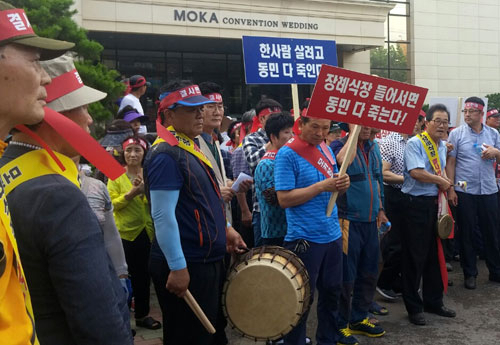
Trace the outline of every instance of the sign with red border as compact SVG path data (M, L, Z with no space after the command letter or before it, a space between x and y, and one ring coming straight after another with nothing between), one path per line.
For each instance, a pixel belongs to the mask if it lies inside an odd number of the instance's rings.
M323 64L315 86L307 112L307 116L328 119L341 122L361 125L385 130L411 134L428 91L427 89L413 85Z

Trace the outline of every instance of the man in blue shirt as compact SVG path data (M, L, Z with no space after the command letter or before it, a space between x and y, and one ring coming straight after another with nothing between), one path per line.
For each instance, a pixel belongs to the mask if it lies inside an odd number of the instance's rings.
M304 263L310 277L311 298L309 302L312 302L315 289L319 291L318 306L318 325L316 335L317 342L321 344L336 344L339 338L337 331L338 305L342 279L342 242L336 207L330 218L325 215L331 192L337 191L342 193L350 186L348 174L338 177L336 163L331 150L323 143L330 127L330 120L302 116L299 121L300 134L289 141L278 153L275 166L275 183L279 204L286 209L287 226L284 247L296 253ZM305 343L307 314L302 320L284 339L284 343L296 345Z
M282 209L277 201L274 178L275 158L278 151L293 135L292 130L294 123L293 116L287 112L281 112L283 113L271 114L265 125L265 130L271 144L269 148L257 166L254 176L256 191L261 213L261 232L262 240L264 245L275 245L282 246L287 227L286 221L285 210Z
M465 102L465 106L463 111L465 124L450 132L449 141L454 147L448 157L446 171L449 177L455 184L459 181L467 181L466 189L459 186L451 187L448 196L452 204L457 207L461 265L464 273L464 286L468 289L476 289L476 277L478 273L476 262L477 254L473 247L473 234L478 221L484 244L484 254L490 281L500 282L500 258L498 220L498 201L497 196L498 188L495 175L495 163L500 162L500 135L496 129L483 125L482 121L484 114L484 103L479 97L469 97Z
M351 334L359 334L371 337L379 337L385 334L383 328L370 322L368 318L368 311L373 300L378 274L378 258L379 252L378 227L388 221L383 207L384 199L382 168L382 160L378 144L370 139L372 131L370 127L362 126L358 138L356 153L350 163L345 160L347 146L342 144L346 142L346 138L336 142L333 149L339 164L348 164L347 172L351 180L351 185L345 194L338 199L339 217L348 220L347 252L344 252L343 261L343 282L342 295L340 301L340 311L339 324L342 334L353 343L357 343L356 338Z
M226 220L224 205L220 189L210 162L200 149L194 139L202 132L203 126L202 105L214 102L202 96L198 86L188 81L173 81L165 86L159 111L163 121L172 124L167 128L156 127L160 136L155 142L148 153L144 165L145 184L151 203L151 212L155 227L155 236L151 251L150 270L162 312L164 327L164 344L195 345L206 345L212 342L213 336L206 331L194 314L182 299L188 288L212 324L216 323L220 303L224 268L223 259L225 251L241 253L245 244L239 235Z
M426 132L412 138L408 141L404 155L404 180L402 190L404 194L404 207L407 213L401 228L406 230L401 232L403 297L408 314L410 322L417 325L426 325L423 310L445 317L455 317L455 312L443 306L443 283L438 256L438 245L436 224L438 212L438 190L445 191L449 190L452 185L451 181L444 175L444 168L446 164L446 147L441 139L446 134L449 120L449 113L446 107L440 103L430 107L426 114ZM423 302L418 291L423 279ZM433 156L434 166L430 162L428 150ZM423 145L424 140L433 146L427 148Z

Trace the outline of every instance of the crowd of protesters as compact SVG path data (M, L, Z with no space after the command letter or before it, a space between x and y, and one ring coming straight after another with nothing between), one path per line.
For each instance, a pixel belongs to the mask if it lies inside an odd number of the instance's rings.
M132 76L116 117L99 143L126 169L124 175L109 181L96 171L78 171L84 164L79 153L42 120L44 104L88 132L92 121L87 108L107 95L73 80L76 70L71 56L62 54L73 46L66 42L43 39L30 32L23 36L13 31L0 41L1 135L12 135L0 160L3 208L0 233L0 340L12 345L39 344L133 344L130 313L133 308L136 328L163 329L163 344L227 345L225 316L222 311L222 289L232 257L254 247L266 245L282 246L298 255L308 272L312 300L318 291L316 343L358 345L357 335L380 337L386 333L377 315L386 315L388 310L374 301L376 290L387 300L403 299L411 324L426 325L425 312L453 318L457 313L444 305L443 293L450 284L446 272L453 269L451 262L459 257L466 289L476 289L477 256L484 257L491 282L500 282L498 163L500 159L499 111L486 108L481 98L469 96L463 108L464 125L450 129L450 114L446 106L436 103L418 117L412 134L387 133L361 126L353 157L347 157L347 143L355 125L333 122L308 112L308 99L296 120L276 99L264 98L222 130L225 110L222 87L214 82L170 81L159 91L156 135L145 134L144 125L148 120L140 101L150 83L141 75ZM454 239L438 238L437 219L442 210L441 195L445 195L455 220ZM214 336L206 331L183 299L188 288L216 329ZM312 342L306 337L307 311L293 330L275 343L300 345ZM150 284L154 285L163 320L150 317ZM333 192L340 193L330 218L325 212ZM4 12L24 13L0 1L0 24ZM347 174L338 176L341 165L347 165ZM247 178L233 189L235 181L246 174ZM58 170L52 159L66 167Z

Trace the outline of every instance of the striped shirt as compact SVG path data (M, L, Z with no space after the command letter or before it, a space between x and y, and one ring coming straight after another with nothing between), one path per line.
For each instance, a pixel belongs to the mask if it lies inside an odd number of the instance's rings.
M341 235L337 212L337 208L335 205L331 218L325 215L331 193L323 192L305 203L297 206L291 207L286 209L286 215L288 227L285 241L293 241L299 239L304 239L316 243L328 243L337 240ZM275 166L275 189L278 191L284 191L307 187L325 179L325 176L321 173L313 166L289 147L285 146L278 151ZM338 172L336 164L333 172Z

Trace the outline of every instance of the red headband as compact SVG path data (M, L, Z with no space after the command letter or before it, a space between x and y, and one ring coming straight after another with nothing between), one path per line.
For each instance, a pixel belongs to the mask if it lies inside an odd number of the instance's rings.
M10 9L8 10L0 11L0 42L14 37L29 35L35 35L34 31L23 9Z
M497 109L493 109L487 112L487 117L490 117L491 116L499 113Z
M222 95L219 93L209 93L211 94L206 94L205 97L206 97L210 100L218 103L222 103L223 102Z
M234 132L242 126L242 123L240 122L236 124L231 130L229 134L232 135L230 134L236 133Z
M272 107L268 108L265 108L261 110L257 116L259 118L275 113L278 113L282 111L283 110L279 107Z
M265 108L263 109L253 118L252 123L253 121L252 127L250 131L250 133L254 133L255 132L260 128L262 128L262 126L260 122L260 118L275 113L279 113L283 110L279 107L268 107L270 108Z
M195 96L202 96L201 92L198 85L191 85L189 86L172 92L165 97L161 100L160 105L159 111L163 112L165 110L169 108L176 103L185 99Z
M143 139L139 138L129 138L122 143L122 149L125 150L126 148L127 147L132 144L140 145L144 150L145 152L147 149L147 144Z
M49 103L84 86L80 76L77 70L73 68L73 70L64 73L52 79L51 83L46 86L47 95L46 102Z
M465 102L464 108L472 108L477 109L482 111L484 107L484 106L478 103L472 102L467 102L466 104Z

